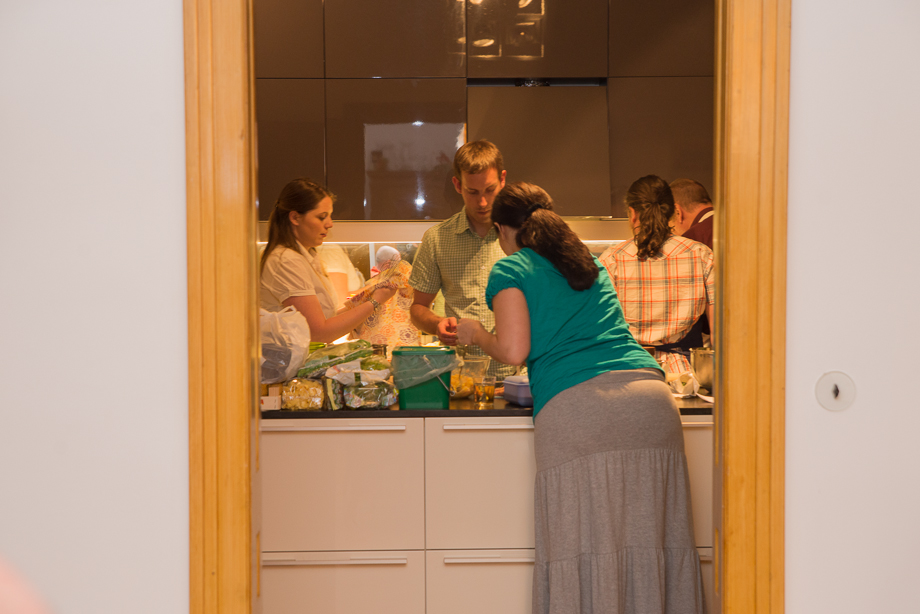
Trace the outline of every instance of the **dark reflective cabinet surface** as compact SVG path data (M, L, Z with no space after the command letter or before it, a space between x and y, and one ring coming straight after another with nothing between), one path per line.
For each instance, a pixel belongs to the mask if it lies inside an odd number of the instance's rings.
M345 220L443 219L459 210L463 203L451 184L453 155L463 142L466 117L466 79L339 79L327 81L327 182L338 195L334 217Z
M610 113L610 166L613 203L620 207L620 216L625 216L623 199L630 184L641 176L655 173L668 181L683 177L695 179L708 187L712 187L713 167L713 77L662 77L658 78L612 78L607 81Z
M552 196L561 215L576 216L610 216L610 194L607 127L607 111L606 88L597 86L587 87L548 86L544 87L469 87L468 92L470 139L488 139L496 143L502 151L509 181L528 181L540 185Z
M256 83L258 138L258 181L259 219L268 219L275 201L284 185L293 178L304 176L321 183L325 182L324 154L325 146L325 130L324 79L258 79Z
M325 0L325 25L326 78L373 78L466 77L466 58L464 42L465 18L464 2L456 0Z
M579 0L576 4L569 0L469 0L467 8L467 32L468 76L476 78L487 77L526 78L561 78L602 77L607 75L607 38L608 0Z
M305 175L327 184L338 196L334 216L342 220L442 220L460 209L462 202L451 184L453 154L467 140L485 138L494 141L503 152L510 180L530 180L548 189L564 216L625 216L623 197L630 182L651 172L669 179L687 175L712 188L714 12L708 0L327 0L253 0L256 73L260 218L265 220L282 186L292 178Z
M253 26L255 73L258 78L324 78L323 21L323 0L253 0Z

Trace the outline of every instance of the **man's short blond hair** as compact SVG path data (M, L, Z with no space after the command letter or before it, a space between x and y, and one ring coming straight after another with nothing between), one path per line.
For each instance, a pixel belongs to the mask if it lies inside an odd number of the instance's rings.
M494 168L500 177L503 170L503 157L498 148L492 143L486 140L479 140L466 143L456 152L453 165L454 174L458 180L462 178L461 173L474 174L479 174Z
M670 183L670 187L676 204L686 209L691 210L697 209L704 206L711 206L712 204L710 197L705 187L699 182L695 180L682 178L675 180Z

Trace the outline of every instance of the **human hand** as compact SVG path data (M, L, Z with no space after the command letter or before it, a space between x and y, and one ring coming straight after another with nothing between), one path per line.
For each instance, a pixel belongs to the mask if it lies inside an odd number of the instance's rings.
M452 317L440 319L437 329L440 342L445 345L452 346L457 344L457 319Z
M466 345L474 344L474 338L479 331L484 330L484 328L479 321L471 319L460 319L457 325L457 335L459 343Z

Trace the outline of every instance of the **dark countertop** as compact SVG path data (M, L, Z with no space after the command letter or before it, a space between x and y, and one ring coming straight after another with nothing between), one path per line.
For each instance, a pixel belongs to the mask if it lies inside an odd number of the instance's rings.
M368 410L308 411L274 410L262 411L262 419L359 418L377 418L471 417L505 417L509 416L522 417L532 416L533 407L522 407L506 401L501 397L496 397L493 410L473 410L471 399L450 400L450 410L437 409L427 410L398 410L398 404L389 409ZM695 397L686 399L675 399L682 415L711 415L713 405Z

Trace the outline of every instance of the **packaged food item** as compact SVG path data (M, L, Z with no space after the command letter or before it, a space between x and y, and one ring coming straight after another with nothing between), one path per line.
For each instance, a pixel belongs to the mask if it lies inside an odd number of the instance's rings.
M324 377L322 381L324 393L323 404L323 409L331 411L341 410L345 407L344 394L344 385L332 378Z
M328 368L341 363L352 361L372 355L371 343L363 340L356 340L324 347L310 354L303 366L297 373L298 378L309 378L318 379L323 376Z
M281 408L285 410L308 410L317 411L322 408L323 400L323 386L318 382L300 378L294 378L283 383L281 395Z
M344 400L347 407L354 409L370 409L385 408L390 406L398 400L398 395L394 386L388 382L383 381L365 385L356 384L344 387Z
M391 368L391 364L385 357L375 354L361 360L361 369L367 371L389 371Z
M357 383L366 385L374 382L387 380L390 375L389 369L375 370L377 369L364 369L362 364L362 359L357 359L352 361L332 366L325 371L324 377L332 378L340 382L344 385L351 385ZM369 366L375 367L384 365L378 363L370 363ZM363 360L370 360L376 357L370 357Z

